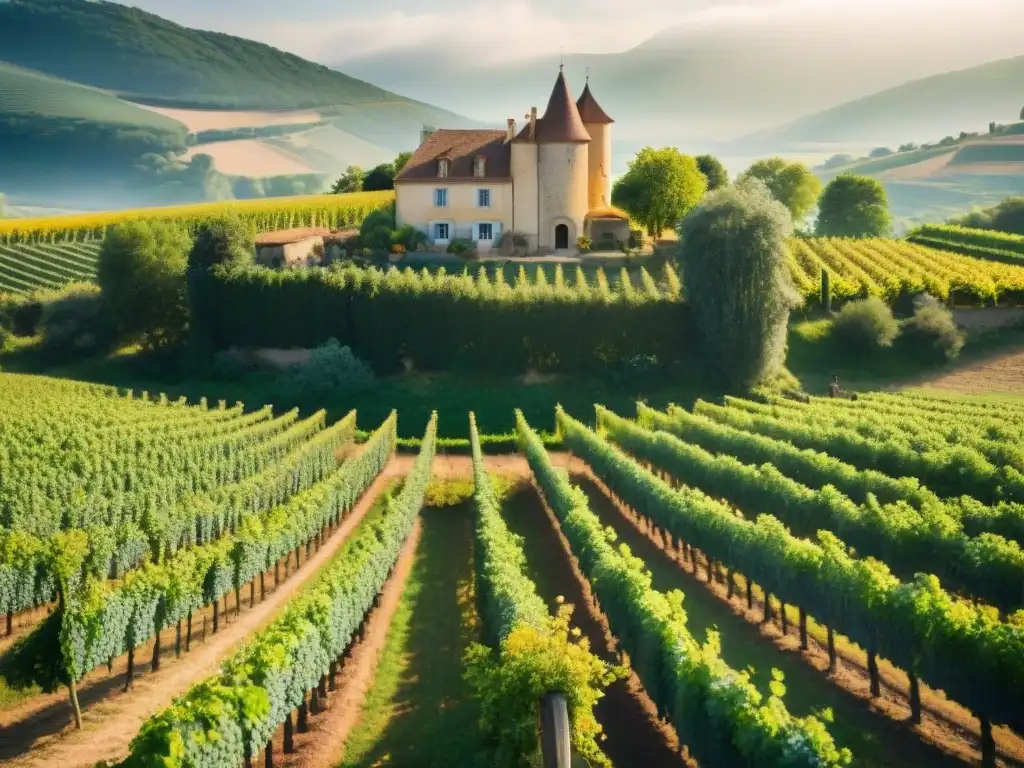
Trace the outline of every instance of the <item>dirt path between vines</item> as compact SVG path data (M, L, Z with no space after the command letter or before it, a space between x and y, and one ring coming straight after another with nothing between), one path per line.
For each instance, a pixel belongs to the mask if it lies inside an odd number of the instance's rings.
M283 729L279 728L274 737L275 765L293 768L333 768L340 763L344 755L344 746L351 730L358 721L365 698L373 684L375 673L388 637L391 621L400 603L406 582L412 570L422 527L421 521L418 517L412 532L396 564L394 572L382 590L380 606L371 612L362 642L355 644L351 655L338 677L337 689L328 695L324 711L317 715L309 715L309 732L294 734L295 754L283 755Z
M505 501L505 516L510 528L522 538L530 577L552 612L558 610L558 597L575 607L571 622L589 642L592 651L607 662L620 663L620 653L625 664L630 663L592 594L590 583L582 572L556 518L534 485L525 483ZM607 739L599 744L613 764L619 766L635 765L650 768L679 768L696 765L683 754L675 729L659 720L656 708L635 672L630 670L628 676L615 682L607 688L595 708L595 715Z
M14 721L18 712L5 712L5 726L0 731L0 744L11 745L22 754L4 754L4 765L37 768L58 765L64 768L95 765L99 761L124 759L128 745L148 718L165 708L197 681L214 674L225 659L249 636L271 622L284 608L289 600L310 581L338 550L370 509L378 495L395 479L407 473L414 457L396 456L385 468L345 518L340 528L321 549L301 564L299 571L286 580L263 601L177 660L169 653L158 673L144 673L144 664L137 661L140 674L130 692L124 694L119 676L102 700L83 711L83 729L77 732L70 723L70 706L64 693L48 695L32 700L33 708ZM55 733L45 725L61 708L69 724Z

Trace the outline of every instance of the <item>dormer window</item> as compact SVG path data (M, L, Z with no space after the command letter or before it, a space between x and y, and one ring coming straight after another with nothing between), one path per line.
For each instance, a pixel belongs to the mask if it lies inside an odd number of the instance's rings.
M474 176L478 178L483 178L486 174L486 160L482 157L476 157L474 163Z
M447 178L449 174L449 161L446 159L438 159L438 178Z

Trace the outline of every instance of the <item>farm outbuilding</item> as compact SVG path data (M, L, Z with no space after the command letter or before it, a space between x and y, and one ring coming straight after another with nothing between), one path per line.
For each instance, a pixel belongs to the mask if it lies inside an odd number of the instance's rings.
M324 249L324 237L330 234L330 230L323 228L288 229L286 230L264 233L257 236L255 242L257 264L277 268L307 266L321 261Z
M274 268L289 268L324 265L348 256L358 235L358 230L332 230L324 228L300 228L265 233L258 235L255 240L257 264Z

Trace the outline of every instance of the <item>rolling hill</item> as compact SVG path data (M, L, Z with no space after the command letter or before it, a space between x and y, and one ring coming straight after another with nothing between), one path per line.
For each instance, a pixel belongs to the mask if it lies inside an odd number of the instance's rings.
M423 125L470 126L472 121L265 45L225 34L190 29L132 7L100 0L0 0L0 184L15 203L72 207L176 203L231 196L234 177L261 178L301 173L303 189L309 193L317 175L321 184L350 164L371 165L393 158L397 152L416 147ZM251 164L244 147L203 137L201 126L231 130L249 126L266 132L257 136L223 136L252 141Z
M116 3L88 0L11 0L0 4L0 58L8 63L107 90L131 100L179 106L240 109L292 109L327 106L411 101L383 89L264 44L224 34L190 29L137 9ZM418 104L427 114L437 115L433 107Z
M1024 104L1024 55L912 81L739 139L735 143L749 149L753 147L770 150L819 143L891 144L941 139L941 131L955 135L962 130L971 131L985 130L989 122L1005 123L1017 119Z

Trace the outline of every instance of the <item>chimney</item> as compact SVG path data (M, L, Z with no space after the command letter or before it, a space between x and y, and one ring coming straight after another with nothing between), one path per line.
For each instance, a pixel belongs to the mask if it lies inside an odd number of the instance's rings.
M507 118L507 132L506 143L512 141L515 136L516 132L516 121L512 118Z
M530 116L530 126L529 137L531 141L536 140L537 114L537 107L533 106L535 107L531 107Z

